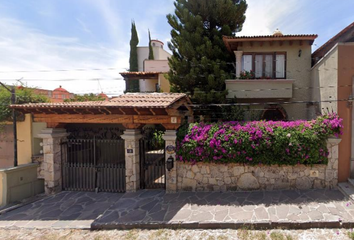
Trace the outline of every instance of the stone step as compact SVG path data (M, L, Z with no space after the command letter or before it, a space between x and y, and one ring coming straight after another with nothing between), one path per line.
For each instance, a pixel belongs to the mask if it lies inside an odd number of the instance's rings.
M354 188L354 179L348 179L348 183L352 185Z
M354 185L350 184L352 183L346 182L342 182L344 183L339 183L338 186L340 188L338 188L343 194L347 196L351 199L354 200Z

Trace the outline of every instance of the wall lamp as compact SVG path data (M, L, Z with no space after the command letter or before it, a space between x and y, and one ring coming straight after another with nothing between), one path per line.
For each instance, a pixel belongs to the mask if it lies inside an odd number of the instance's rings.
M347 106L350 107L354 106L353 105L354 98L352 94L350 95L349 96L347 102Z
M170 171L174 166L174 158L171 156L167 159L166 164L167 170Z

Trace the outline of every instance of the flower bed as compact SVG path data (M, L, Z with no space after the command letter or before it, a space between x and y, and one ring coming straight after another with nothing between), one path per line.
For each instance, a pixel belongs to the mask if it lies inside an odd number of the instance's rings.
M208 124L191 124L188 133L181 142L177 143L177 152L176 159L181 161L193 163L201 162L214 163L239 163L253 165L261 164L268 165L290 165L303 164L307 165L328 163L328 153L326 142L329 136L333 135L337 136L341 133L342 121L337 114L330 114L318 117L316 120L306 121L302 120L286 122L278 121L259 121L240 123L242 122L227 122Z

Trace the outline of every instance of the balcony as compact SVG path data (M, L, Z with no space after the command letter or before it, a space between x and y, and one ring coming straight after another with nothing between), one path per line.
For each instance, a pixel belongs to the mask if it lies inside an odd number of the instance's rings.
M240 80L236 79L237 80L225 80L226 88L229 92L228 93L227 98L233 98L235 97L239 99L252 99L257 98L255 99L284 98L292 98L292 87L295 80L285 79L244 79Z

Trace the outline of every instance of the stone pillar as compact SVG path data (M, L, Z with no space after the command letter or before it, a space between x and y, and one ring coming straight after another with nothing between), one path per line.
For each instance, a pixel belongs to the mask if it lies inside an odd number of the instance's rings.
M172 193L177 192L177 166L178 162L176 160L176 155L175 153L171 154L168 154L166 150L165 157L166 161L171 155L174 159L174 167L169 172L166 167L166 192L168 193ZM163 138L165 141L165 147L169 146L170 145L174 146L176 149L176 140L177 136L176 134L176 130L166 130L164 136L163 134Z
M121 137L125 140L125 157L126 179L126 192L134 192L140 188L140 172L139 145L139 141L142 137L140 129L127 129Z
M65 129L48 128L42 130L38 137L43 138L43 161L42 166L45 184L45 194L53 194L62 191L61 166L61 140L64 140L69 135Z
M338 183L338 152L339 146L338 146L341 141L341 139L337 138L329 138L327 141L327 146L329 154L328 159L328 164L325 171L325 180L326 188L330 188L331 189L336 187Z
M240 76L240 75L242 68L242 59L243 51L234 51L234 52L236 59L236 78L239 78Z

